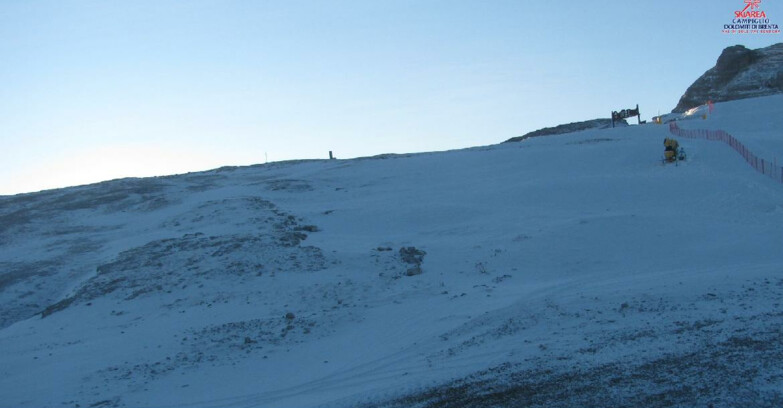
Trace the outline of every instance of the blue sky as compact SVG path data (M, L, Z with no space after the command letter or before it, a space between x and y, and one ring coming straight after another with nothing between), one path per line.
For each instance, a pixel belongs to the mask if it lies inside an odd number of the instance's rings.
M339 159L379 154L455 149L496 143L542 127L607 116L611 110L640 105L643 120L671 110L687 87L714 63L723 48L739 43L755 49L783 41L781 35L726 35L720 30L744 4L743 0L645 1L443 1L439 0L305 1L68 1L0 0L0 178L0 194L12 194L131 176L151 176L292 159L326 158L331 149ZM760 4L774 23L783 24L782 0L767 0Z

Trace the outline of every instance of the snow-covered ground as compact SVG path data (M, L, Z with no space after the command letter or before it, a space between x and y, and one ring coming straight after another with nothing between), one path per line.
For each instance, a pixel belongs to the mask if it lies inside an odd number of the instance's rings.
M783 393L783 185L756 173L731 148L716 142L683 140L689 160L676 166L660 163L668 127L651 124L529 139L524 142L438 153L384 156L351 160L286 162L153 179L129 179L0 199L0 407L160 407L537 406L781 406ZM783 157L783 96L719 103L709 119L684 122L681 127L726 129L761 156Z
M742 101L728 102L716 105L708 120L696 120L681 123L683 128L703 128L715 130L719 129L724 130L740 139L746 146L759 156L771 162L777 159L777 163L783 167L783 118L780 108L783 103L783 94L769 97Z

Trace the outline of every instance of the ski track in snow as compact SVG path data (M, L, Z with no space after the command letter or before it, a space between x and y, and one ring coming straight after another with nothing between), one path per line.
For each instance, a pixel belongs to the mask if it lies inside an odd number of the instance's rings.
M447 152L383 156L350 160L288 162L149 179L128 179L0 199L0 407L157 407L640 406L774 406L783 400L783 307L783 233L783 186L755 173L729 147L705 141L682 141L689 159L675 167L660 164L667 126L645 125L536 138L522 142ZM761 154L783 156L780 134L783 96L719 103L710 119L682 122L681 127L725 129ZM400 248L415 247L420 258L401 255Z

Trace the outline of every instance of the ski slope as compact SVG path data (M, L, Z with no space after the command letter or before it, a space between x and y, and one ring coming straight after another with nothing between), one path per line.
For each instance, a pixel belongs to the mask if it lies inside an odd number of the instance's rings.
M0 199L0 407L256 407L451 406L777 406L783 401L783 186L755 172L728 146L707 141L681 140L689 160L676 166L660 163L668 126L652 124L528 139L522 142L445 152L382 156L350 160L288 162L148 179L128 179ZM783 157L783 96L774 96L717 104L710 118L682 122L681 128L725 129L761 155ZM425 252L415 275L416 262L406 262L399 249L410 247Z

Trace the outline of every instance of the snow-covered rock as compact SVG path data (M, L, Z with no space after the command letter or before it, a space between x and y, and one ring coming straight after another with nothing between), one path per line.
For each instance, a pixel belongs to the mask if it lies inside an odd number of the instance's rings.
M707 71L688 88L672 112L681 113L710 101L719 102L770 95L783 92L783 42L768 47L754 50L748 49L741 45L727 47L720 55L715 66Z

